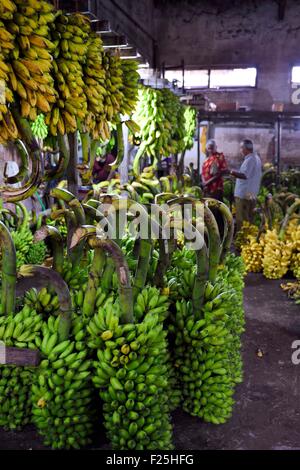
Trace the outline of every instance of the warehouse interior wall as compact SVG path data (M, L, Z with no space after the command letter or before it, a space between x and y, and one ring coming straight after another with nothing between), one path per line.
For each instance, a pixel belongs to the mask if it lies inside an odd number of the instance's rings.
M139 51L147 61L151 64L153 63L155 51L155 40L154 36L155 32L154 19L154 9L153 0L122 0L121 2L117 0L97 0L97 16L100 18L104 18L110 22L113 31L117 33L125 34L132 44L136 45Z
M285 111L300 112L300 105L292 103L291 96L296 90L291 85L291 66L300 64L299 52L300 36L300 1L288 0L283 20L278 18L278 2L271 0L258 1L250 0L246 2L236 1L215 1L199 0L187 1L156 0L155 5L155 25L159 51L159 61L167 66L178 65L184 58L186 68L195 68L245 66L257 66L257 88L217 90L203 90L203 94L215 104L238 102L239 106L248 106L251 110L271 111L273 103L283 103ZM228 153L230 159L238 159L238 147L241 136L247 135L255 141L264 161L271 161L270 149L274 138L274 131L257 129L231 129L220 127L215 129L215 136ZM299 163L300 130L292 124L282 135L282 156L284 164Z

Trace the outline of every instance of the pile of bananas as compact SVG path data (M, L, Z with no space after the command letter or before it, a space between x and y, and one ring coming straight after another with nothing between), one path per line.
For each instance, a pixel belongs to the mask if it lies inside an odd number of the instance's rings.
M168 396L168 368L166 364L166 334L157 314L146 314L141 322L130 324L120 324L118 314L118 303L109 303L100 309L90 322L87 328L91 336L89 344L97 348L98 361L95 362L94 384L100 388L100 396L103 402L104 425L107 430L107 435L111 442L114 449L156 450L161 449L167 450L172 449L172 427L170 423Z
M293 246L292 242L287 242L279 239L279 236L275 228L272 230L267 230L265 236L265 243L263 261L263 273L266 278L273 279L279 279L285 275L288 271L292 254Z
M44 116L41 112L37 117L31 124L31 129L33 133L34 137L44 140L47 137L48 133L48 128L46 124L45 123Z
M290 269L295 277L300 280L300 225L297 219L290 219L289 223L285 232L285 240L293 244L293 251L291 257L290 265Z
M256 237L258 234L258 227L246 221L244 221L240 231L237 234L235 240L235 247L239 250L241 250L244 244L246 244L249 236Z
M247 235L247 241L243 243L241 251L241 256L245 264L246 270L249 272L261 272L263 268L263 262L265 243L265 237L263 233L257 241L257 236Z
M33 121L36 119L38 111L49 113L57 98L52 75L53 61L52 54L54 50L55 46L49 39L49 25L52 24L55 18L54 7L45 0L40 1L34 0L15 0L17 8L12 20L8 26L12 32L16 34L17 42L11 54L12 73L10 75L10 85L12 89L20 98L21 112L22 116L28 118Z
M44 242L40 240L40 242L32 244L31 244L27 253L26 260L26 264L35 264L37 265L42 264L46 256L47 252L47 248Z
M0 425L8 429L19 430L25 425L30 422L31 415L30 396L30 388L33 381L35 372L34 368L9 365L0 365ZM25 305L20 312L15 315L4 316L0 317L0 341L3 341L7 347L12 346L22 348L37 349L42 327L42 317L29 307Z
M59 12L54 23L52 23L52 37L56 47L54 53L53 69L53 74L55 81L55 85L59 95L51 112L46 117L46 123L49 127L50 133L55 136L59 133L62 134L76 132L78 125L77 120L84 121L87 115L87 107L86 86L84 80L83 65L85 62L88 49L88 42L90 31L90 24L88 19L83 15L76 13L67 16L63 13Z
M138 97L138 84L140 77L138 71L138 62L134 60L122 60L121 65L123 76L123 85L122 90L123 94L123 98L120 110L121 114L130 116L135 108Z
M300 283L298 279L297 282L290 282L281 284L281 288L286 292L287 292L289 298L295 300L296 304L300 304Z
M18 131L13 117L8 108L9 103L13 103L14 99L10 84L11 76L15 77L9 62L9 53L14 50L15 44L14 42L15 38L15 33L12 28L8 28L5 20L11 21L16 10L16 4L10 0L4 0L0 6L0 44L1 42L0 51L0 144L4 144L10 140L15 140L18 136Z
M32 386L31 393L33 421L38 431L44 438L44 443L54 449L63 449L78 448L85 446L91 442L90 437L93 431L94 416L93 399L93 391L91 381L91 361L87 357L87 351L75 351L75 341L67 340L63 341L59 340L58 329L60 317L49 317L48 322L43 324L43 338L40 345L40 350L44 358L40 364L36 379Z

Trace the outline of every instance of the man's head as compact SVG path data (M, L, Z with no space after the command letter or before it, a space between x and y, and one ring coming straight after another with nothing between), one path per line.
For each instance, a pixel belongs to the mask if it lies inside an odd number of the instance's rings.
M217 147L216 142L214 139L210 139L207 141L206 148L206 155L209 156L216 152Z
M240 147L241 153L244 156L249 155L247 154L253 153L253 142L249 139L244 139L241 143Z

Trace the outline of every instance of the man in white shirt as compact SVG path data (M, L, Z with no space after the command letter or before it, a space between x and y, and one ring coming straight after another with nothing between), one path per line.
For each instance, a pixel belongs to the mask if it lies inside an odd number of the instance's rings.
M241 144L241 152L244 157L244 160L238 172L246 177L242 179L237 179L234 192L236 207L236 223L237 231L240 230L244 221L253 222L253 215L256 204L256 200L260 187L262 172L262 164L260 158L253 148L253 142L246 138Z

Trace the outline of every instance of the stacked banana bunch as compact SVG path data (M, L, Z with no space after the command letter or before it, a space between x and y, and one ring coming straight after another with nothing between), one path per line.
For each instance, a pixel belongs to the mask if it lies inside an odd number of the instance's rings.
M123 85L122 90L123 94L123 98L120 110L121 115L131 115L136 105L138 97L138 84L140 77L138 71L138 62L134 60L122 60L121 65L123 76Z
M103 53L102 41L99 35L92 33L89 38L88 42L87 57L86 63L84 66L84 71L85 91L87 99L88 110L88 114L85 121L85 126L92 135L93 139L100 138L104 141L109 140L110 132L108 124L105 119L104 102L104 97L106 93L105 82L106 75L103 65Z
M37 116L37 117L31 124L31 129L33 133L34 137L43 140L47 137L48 133L48 128L46 124L45 123L44 116L42 113Z
M121 58L117 55L113 55L109 52L104 52L103 54L102 61L105 72L105 85L106 93L104 97L104 104L105 118L107 122L114 123L117 119L120 112L121 104L124 98L123 89L123 74L121 66Z
M290 265L290 269L295 277L300 280L300 225L298 219L294 218L289 221L289 222L285 232L285 240L293 244L293 251L291 257Z
M85 63L88 49L88 42L90 31L90 24L88 19L83 15L76 13L67 16L59 12L55 21L52 25L52 37L56 47L54 52L53 73L56 88L59 92L59 96L51 112L46 116L46 124L49 125L51 134L55 136L59 133L62 134L76 132L78 125L77 120L83 122L87 115L87 107L86 86L84 82L83 64Z
M10 75L10 83L11 89L19 95L22 116L28 118L33 121L36 119L38 112L49 113L57 98L52 75L53 65L53 54L55 46L49 39L49 25L52 24L55 18L54 7L46 1L28 0L15 0L17 8L12 20L8 23L8 28L17 35L17 42L11 54L11 59L12 71Z
M265 237L263 233L257 241L257 236L249 235L248 234L246 243L242 244L241 256L245 264L246 270L249 272L261 272L263 268L263 262L265 243Z
M0 426L4 426L6 429L19 430L31 420L30 391L31 385L34 379L35 370L33 368L9 365L0 365ZM25 305L20 312L15 315L4 316L0 317L0 341L3 341L7 347L12 346L22 348L37 349L41 333L42 323L42 317L29 307Z
M32 246L33 236L31 230L27 226L23 226L19 229L11 232L11 235L15 245L17 258L17 268L19 269L22 265L26 263L26 259L30 248Z
M235 240L235 247L239 250L241 250L243 246L247 243L248 239L249 236L256 237L258 234L258 227L246 221L244 221L241 229L237 234Z
M87 351L83 350L79 352L75 350L75 342L71 340L59 341L58 328L60 317L49 317L48 322L43 324L43 338L39 347L44 358L41 363L38 371L36 380L32 386L31 394L33 421L38 431L44 438L44 443L54 449L67 449L74 448L78 449L90 443L90 437L93 431L94 413L92 404L93 398L93 391L91 381L91 362L87 357Z
M293 248L293 243L291 242L280 240L276 229L271 230L267 230L265 236L265 243L263 261L262 263L263 267L263 273L266 278L273 279L278 279L284 276L288 271L291 259Z
M14 100L13 94L10 85L11 77L15 77L11 66L8 59L10 52L14 50L15 44L15 33L14 29L7 26L7 20L11 21L16 10L16 4L10 0L4 0L0 6L0 144L4 144L10 140L15 140L18 136L18 131L15 122L11 113L9 110L9 104L13 102Z
M168 398L168 368L166 364L166 334L159 319L158 314L146 314L141 322L124 324L119 324L118 311L118 303L114 304L110 302L100 309L90 322L88 326L92 344L97 345L97 355L98 359L95 363L94 383L100 390L100 396L103 402L104 425L107 430L107 435L111 442L114 449L149 450L172 449L172 428L170 422Z
M220 266L220 270L218 274L217 281L222 283L224 287L228 289L228 293L231 292L228 296L230 303L228 310L230 313L227 323L232 336L230 355L231 376L235 383L241 383L243 378L243 365L241 357L241 336L245 329L245 320L243 302L244 278L246 270L245 265L241 257L235 256L234 254L230 254L226 257L224 265Z
M214 287L208 283L206 290L206 302L202 312L193 312L191 303L185 300L176 302L176 313L171 315L170 320L169 333L175 344L173 354L174 365L177 371L177 376L183 390L183 409L192 415L201 417L206 421L216 424L224 423L231 414L233 402L232 396L234 392L230 368L230 359L228 351L228 344L230 340L230 334L226 324L226 309L221 307L222 300L218 285L218 296L216 297Z

